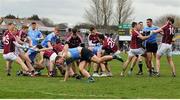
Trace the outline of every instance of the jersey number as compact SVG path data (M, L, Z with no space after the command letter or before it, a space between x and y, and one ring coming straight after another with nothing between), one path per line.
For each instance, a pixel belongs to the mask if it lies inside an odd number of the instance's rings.
M173 35L174 35L175 31L174 33L174 29L175 28L171 27L168 29L170 30L170 34Z
M9 36L7 34L4 38L3 36L3 40L4 44L8 45L9 43Z
M112 48L114 47L115 43L112 39L108 39L107 41L109 46Z

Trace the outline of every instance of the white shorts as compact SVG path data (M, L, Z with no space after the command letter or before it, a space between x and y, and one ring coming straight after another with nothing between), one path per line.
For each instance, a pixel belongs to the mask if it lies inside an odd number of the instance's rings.
M56 55L58 54L54 53L50 56L49 60L50 58L50 61L55 61L55 58L58 56Z
M167 44L164 43L160 44L158 48L157 55L162 56L162 55L166 55L170 57L172 56L172 45L171 44Z
M16 60L18 56L13 52L11 52L7 54L3 54L3 57L5 60L12 61Z
M140 56L144 54L145 52L146 51L142 48L137 48L139 49L130 49L128 53L128 56L132 56L130 57L135 56Z

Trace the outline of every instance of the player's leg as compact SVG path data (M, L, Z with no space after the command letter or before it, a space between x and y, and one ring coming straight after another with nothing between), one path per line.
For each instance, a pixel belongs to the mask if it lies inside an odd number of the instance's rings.
M100 58L95 55L91 58L91 62L92 61L99 64L99 63L103 63L105 61L110 61L114 59L118 59L120 61L122 62L122 58L121 60L118 58L116 57L118 56L105 55L107 56L100 57Z
M135 56L128 56L128 58L123 65L123 70L120 75L123 76L124 76L124 74L129 64L132 60L132 58Z
M137 75L143 75L143 59L142 56L144 56L146 58L146 53L145 53L145 50L143 48L141 48L137 50L137 54L136 55L138 57L138 67L139 67L139 72L137 73ZM146 64L147 64L147 59L145 59ZM137 55L138 55L138 56ZM147 65L148 66L148 65ZM148 67L149 68L149 67Z
M79 64L79 69L84 76L88 78L88 82L94 82L95 81L93 77L91 77L91 75L87 72L86 68L85 70L86 64L88 62L84 61L81 61Z
M80 62L76 61L72 63L72 69L74 73L77 73L77 69L76 69L79 64L79 63Z
M29 72L29 70L27 66L25 64L20 57L17 57L16 60L17 63L21 65L22 69L28 72Z
M156 53L152 53L152 55L153 57L151 62L153 73L156 73L156 70L154 61L156 58Z
M107 74L108 77L112 77L113 76L111 72L111 68L109 67L111 67L108 63L107 61L105 64L105 65L107 73Z
M19 56L26 62L27 66L33 75L34 73L34 68L30 62L31 62L24 53L19 54Z
M39 55L40 58L39 63L42 64L43 60L44 56L43 58L44 52L42 52L44 51L40 52L40 57Z
M170 66L171 66L172 74L173 77L176 77L176 70L172 57L172 46L170 45L168 46L167 55L167 59Z
M138 62L139 72L135 75L143 75L143 60L142 56L139 55L138 58Z
M152 76L152 71L153 73L152 68L152 52L147 52L145 56L146 65L147 65L149 71L149 75Z
M91 64L93 68L94 72L92 76L95 77L100 77L99 73L98 72L98 65L99 64L95 63L92 62Z
M106 71L106 68L104 63L101 63L99 64L101 68L101 77L106 77L107 75L105 71Z
M69 71L68 69L69 76L72 76L76 73L74 72L72 67L74 67L74 64L72 63L68 65L69 67Z
M71 76L79 80L81 79L81 75L78 74L77 71L76 67L79 66L79 61L76 61L70 64L70 67L71 65L69 72L70 76ZM86 66L87 66L87 65L86 64Z
M106 76L105 73L105 65L103 63L97 64L98 63L93 63L94 72L92 76L95 77L100 77L99 73L98 72L99 69L103 70L102 71L101 75L102 73L103 75L101 76ZM96 53L97 57L101 58L102 54L101 56L101 52L98 52Z
M130 72L129 70L128 74L131 75L134 68L137 62L138 58L137 57L133 57L132 60L130 67Z
M150 64L148 65L152 67L151 60L152 62L152 53L151 52L147 52L146 54L147 64Z
M54 67L54 62L52 61L49 62L48 75L51 77L55 76L54 75L53 71Z
M160 43L156 56L156 64L157 76L160 77L160 60L162 56L166 51L167 47L166 45L162 43L161 45Z
M12 67L11 66L13 62L14 61L6 61L6 66L7 76L11 76L11 71Z
M159 78L160 74L160 63L161 55L158 55L157 53L156 58L156 65L157 75Z
M172 56L167 56L167 59L170 66L171 66L172 74L173 77L176 77L176 69L173 61Z
M89 76L90 78L90 74L86 71L85 66L86 68L86 61L81 61L79 64L79 69L84 76L88 78Z

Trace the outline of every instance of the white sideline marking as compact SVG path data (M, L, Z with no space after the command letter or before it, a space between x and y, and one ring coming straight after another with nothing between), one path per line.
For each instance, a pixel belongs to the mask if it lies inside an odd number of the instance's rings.
M59 96L65 96L78 97L88 97L101 98L118 98L120 97L109 95L110 96L98 95L84 95L76 94L78 95L66 94L61 93L63 94L60 93L58 94L47 92L41 92L37 91L39 92L35 91L38 93L40 93L46 95ZM18 91L18 93L25 93L23 92L30 93L35 93L32 91ZM6 92L15 92L17 91L9 90Z
M46 95L49 95L58 96L56 95L61 96L65 96L78 97L93 97L98 98L96 97L103 98L113 98L111 97L115 98L119 98L115 96L110 95L112 96L108 96L98 95L83 95L77 94L79 95L66 94L56 94L48 92L39 92Z

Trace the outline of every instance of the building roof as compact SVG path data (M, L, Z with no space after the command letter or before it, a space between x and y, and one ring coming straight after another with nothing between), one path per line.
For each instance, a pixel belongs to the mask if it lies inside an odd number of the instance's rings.
M11 19L7 18L3 18L1 19L0 28L3 29L7 29L8 22L9 23L13 23L19 28L24 25L30 26L32 22L36 22L39 28L40 27L46 27L42 22L42 21L33 20L21 19Z
M7 29L8 22L9 23L13 23L19 28L21 28L22 25L25 25L30 26L32 22L36 22L38 26L38 29L42 31L53 31L54 28L52 27L47 27L40 21L34 20L20 19L13 19L3 18L3 20L1 20L0 27L0 29Z
M3 20L1 24L6 24L7 25L9 23L14 23L16 25L21 25L19 26L25 25L29 25L33 22L36 22L38 26L45 26L42 22L42 21L35 20L21 19L13 19L3 18Z

